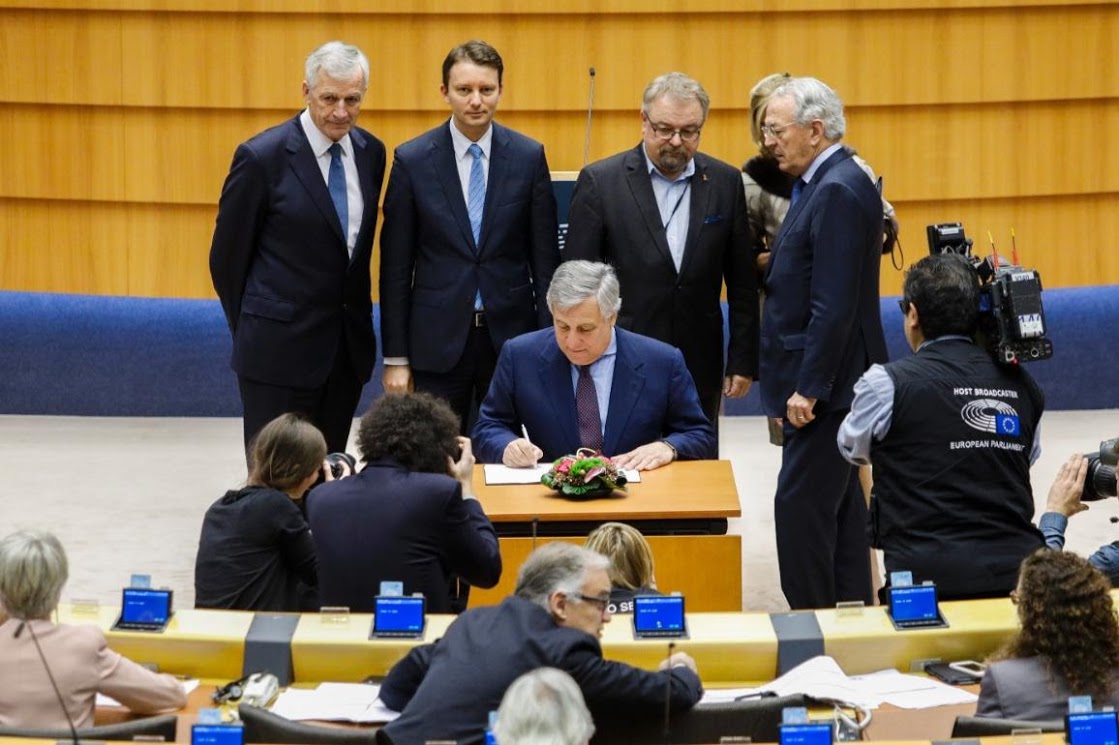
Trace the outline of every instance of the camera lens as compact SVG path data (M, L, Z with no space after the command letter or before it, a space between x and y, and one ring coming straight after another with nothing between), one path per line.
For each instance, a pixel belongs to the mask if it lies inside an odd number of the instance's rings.
M1088 470L1081 498L1084 501L1097 501L1104 498L1117 496L1117 480L1115 467L1103 464L1098 453L1085 454L1088 461Z

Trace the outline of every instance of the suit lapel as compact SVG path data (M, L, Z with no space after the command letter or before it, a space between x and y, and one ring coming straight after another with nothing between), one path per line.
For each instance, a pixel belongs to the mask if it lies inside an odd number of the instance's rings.
M626 157L625 165L628 171L626 179L632 196L648 232L651 244L671 266L675 269L665 232L642 150L643 145L640 145Z
M554 341L545 346L540 356L539 379L542 391L548 391L552 394L543 396L552 406L551 419L565 443L561 449L564 453L574 453L579 446L578 424L576 414L574 392L571 380L571 370L570 363Z
M617 348L614 371L603 442L604 452L610 455L616 455L619 440L626 429L632 413L643 392L645 377L642 371L644 362L631 354L628 344L627 332L616 328Z
M685 273L689 265L693 253L698 250L697 245L704 220L708 213L708 205L711 193L711 186L708 179L707 170L707 161L698 154L694 155L695 171L690 182L690 200L689 225L680 270L681 276Z
M312 201L332 227L345 251L346 241L339 218L320 168L297 116L291 122L291 127L286 144L286 148L290 155L290 166L295 174L306 190Z
M460 179L451 136L448 124L438 129L429 154L431 169L443 193L447 206L454 221L458 226L462 234L465 246L469 247L472 251L476 250Z
M803 189L796 203L791 206L774 240L774 252L778 250L783 240L784 235L796 225L805 209L813 197L816 188L823 179L826 173L839 162L850 157L848 151L842 147L824 161L813 175L812 179ZM774 265L771 260L766 272L767 279Z
M363 245L363 236L366 230L375 224L378 214L378 208L372 176L372 167L368 150L368 142L364 135L355 128L351 128L350 136L355 156L354 160L358 173L363 203L363 214L358 236L357 245ZM354 256L360 253L355 249Z

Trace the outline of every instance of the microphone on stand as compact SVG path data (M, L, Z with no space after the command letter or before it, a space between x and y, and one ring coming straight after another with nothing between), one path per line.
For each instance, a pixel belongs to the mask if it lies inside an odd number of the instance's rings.
M54 678L33 628L28 622L22 621L16 631L13 638L19 638L24 628L30 633L38 654L67 723L71 734L72 745L80 745L77 731Z
M533 516L531 523L531 541L532 551L536 551L537 544L539 517Z
M587 164L589 157L589 152L592 118L594 101L595 79L596 72L593 66L589 68L589 89L588 112L585 139L583 166Z
M674 652L675 643L671 641L668 644L668 652L666 660L668 663L666 679L664 705L664 742L668 745L671 741L670 719L671 701L671 690L672 672L671 658Z

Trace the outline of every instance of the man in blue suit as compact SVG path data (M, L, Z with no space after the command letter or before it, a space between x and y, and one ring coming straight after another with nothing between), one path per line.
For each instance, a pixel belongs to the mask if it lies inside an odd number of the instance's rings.
M871 364L887 360L879 306L879 267L883 230L881 200L872 183L839 143L846 129L841 100L829 86L812 78L795 78L774 91L767 108L763 135L783 171L799 177L789 212L777 236L765 280L766 303L761 332L761 399L767 416L783 419L784 446L775 502L775 526L782 588L792 609L831 607L838 601L871 600L869 552L865 531L867 507L855 468L841 456L836 444L837 432L852 402L854 383Z
M559 260L556 207L543 145L491 121L502 94L503 61L495 49L482 41L470 41L452 49L443 63L441 92L453 111L449 121L398 147L385 197L380 274L381 329L385 367L383 381L386 392L422 390L446 399L460 418L464 435L471 411L487 392L498 352L505 340L551 323L542 299Z
M233 336L232 368L237 372L244 411L245 445L267 422L286 412L303 412L323 433L330 451L344 450L362 387L373 371L375 353L369 267L385 164L385 147L375 136L355 126L369 79L369 62L358 48L335 41L323 45L308 56L302 89L307 108L297 117L263 132L238 147L222 191L210 255L211 277Z
M585 446L613 457L620 467L649 471L677 459L712 459L718 457L713 427L702 410L695 385L678 348L614 327L622 304L615 270L607 264L573 259L557 268L546 296L554 328L530 333L509 341L502 350L490 390L483 403L473 434L474 450L480 462L527 468L544 459L548 462Z

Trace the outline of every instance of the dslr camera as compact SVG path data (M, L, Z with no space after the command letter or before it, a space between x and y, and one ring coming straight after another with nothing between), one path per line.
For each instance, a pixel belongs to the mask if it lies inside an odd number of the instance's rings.
M1085 453L1088 463L1088 469L1081 497L1082 501L1096 501L1104 498L1117 496L1117 485L1116 468L1119 463L1119 437L1101 441L1098 453Z
M981 341L997 361L1007 364L1016 364L1052 358L1053 350L1052 342L1045 337L1046 326L1041 294L1042 286L1039 273L1035 270L1000 262L994 255L985 259L974 258L971 252L973 241L967 237L961 223L943 223L926 226L930 255L953 254L964 256L979 275L980 287L979 328Z
M341 478L345 473L344 465L348 465L350 473L353 474L357 471L356 467L357 459L352 455L345 452L335 452L327 455L325 459L334 478L337 479ZM325 477L320 469L318 477L312 487L317 486L325 482Z

